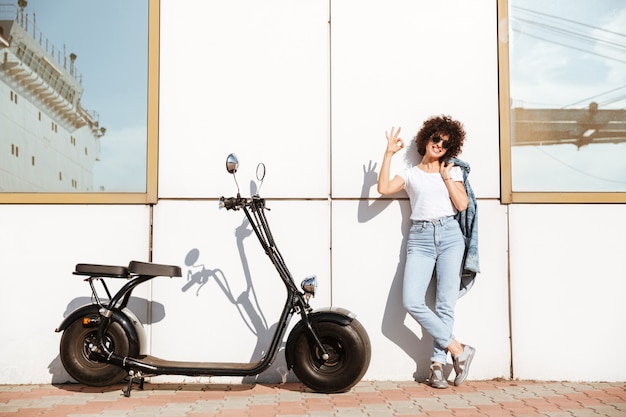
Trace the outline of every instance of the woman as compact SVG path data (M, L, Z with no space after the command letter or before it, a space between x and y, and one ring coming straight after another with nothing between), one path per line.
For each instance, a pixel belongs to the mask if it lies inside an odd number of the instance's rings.
M466 379L475 349L456 340L453 335L455 303L458 298L465 245L465 241L454 215L468 207L468 197L463 184L463 174L460 168L447 161L460 153L465 137L465 132L461 123L445 115L426 119L416 137L417 151L423 157L418 164L390 178L390 166L393 155L405 146L400 136L400 128L386 132L387 144L378 181L378 192L384 195L396 193L405 189L409 196L411 207L411 227L407 244L407 255L403 283L403 304L409 313L434 339L431 369L429 384L436 388L448 388L448 383L443 373L443 367L447 359L447 352L451 353L456 374L454 385L458 386ZM436 299L434 312L425 304L425 295L433 274L436 269Z

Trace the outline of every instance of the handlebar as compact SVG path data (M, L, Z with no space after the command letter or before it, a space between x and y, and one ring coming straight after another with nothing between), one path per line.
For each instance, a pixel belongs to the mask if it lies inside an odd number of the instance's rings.
M224 208L227 210L238 210L245 205L244 199L243 199L239 197L232 197L226 198L222 196L219 201L219 208Z
M228 210L238 210L247 207L254 209L260 209L265 208L265 200L256 195L251 198L245 198L238 195L237 197L229 197L227 198L223 196L219 198L219 207Z

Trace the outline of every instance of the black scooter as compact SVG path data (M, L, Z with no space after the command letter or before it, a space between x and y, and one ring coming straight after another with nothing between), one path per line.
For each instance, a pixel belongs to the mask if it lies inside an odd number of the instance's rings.
M173 361L140 354L147 340L142 323L127 306L134 288L158 276L182 277L181 267L133 261L127 266L77 264L74 274L86 276L92 292L92 303L77 309L66 317L55 332L63 332L60 343L60 357L66 371L78 382L92 386L105 386L118 383L127 378L129 383L123 394L128 397L135 382L142 390L145 377L164 374L194 376L245 376L258 375L270 366L278 354L291 317L297 313L301 318L289 334L285 346L286 363L301 382L314 391L326 393L345 392L359 382L369 366L371 351L369 338L364 328L351 312L341 308L314 310L309 305L310 296L314 296L317 285L315 276L305 278L299 290L274 241L265 213L265 200L257 194L249 198L240 197L239 189L236 197L220 197L220 207L230 210L242 210L286 288L286 300L274 334L264 356L257 363L217 363ZM127 280L125 284L112 296L105 281L107 278ZM226 162L227 171L234 176L239 165L236 155L230 154ZM96 281L100 281L106 293L107 299L100 298L95 287ZM259 164L256 177L262 182L265 175L265 165Z

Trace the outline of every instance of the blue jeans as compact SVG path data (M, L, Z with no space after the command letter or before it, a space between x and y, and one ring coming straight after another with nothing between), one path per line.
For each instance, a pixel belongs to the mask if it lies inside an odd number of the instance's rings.
M455 306L459 293L462 262L465 250L465 241L457 221L452 217L446 217L433 221L412 221L411 227L407 244L407 254L403 284L403 303L406 310L434 339L432 361L445 364L447 357L447 348L452 342L454 338L453 334ZM425 296L435 268L436 272L436 290L435 311L431 310L426 304Z

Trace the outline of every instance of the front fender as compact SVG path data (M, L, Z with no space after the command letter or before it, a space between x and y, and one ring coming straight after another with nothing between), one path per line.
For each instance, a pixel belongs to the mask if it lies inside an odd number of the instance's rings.
M343 326L348 326L352 322L356 315L348 310L340 307L330 307L332 308L317 309L307 315L313 329L316 323L325 322L331 322ZM295 353L293 348L294 342L301 334L309 331L304 320L300 320L291 331L287 339L285 351L285 356L288 367L290 370L292 368L295 360Z
M130 341L141 349L145 338L143 334L143 328L141 324L130 310L125 309L121 311L113 311L111 319L119 324L124 329L128 336ZM70 313L55 330L55 332L60 332L65 330L75 321L81 319L85 316L95 316L100 317L100 306L95 304L91 304L79 308Z

